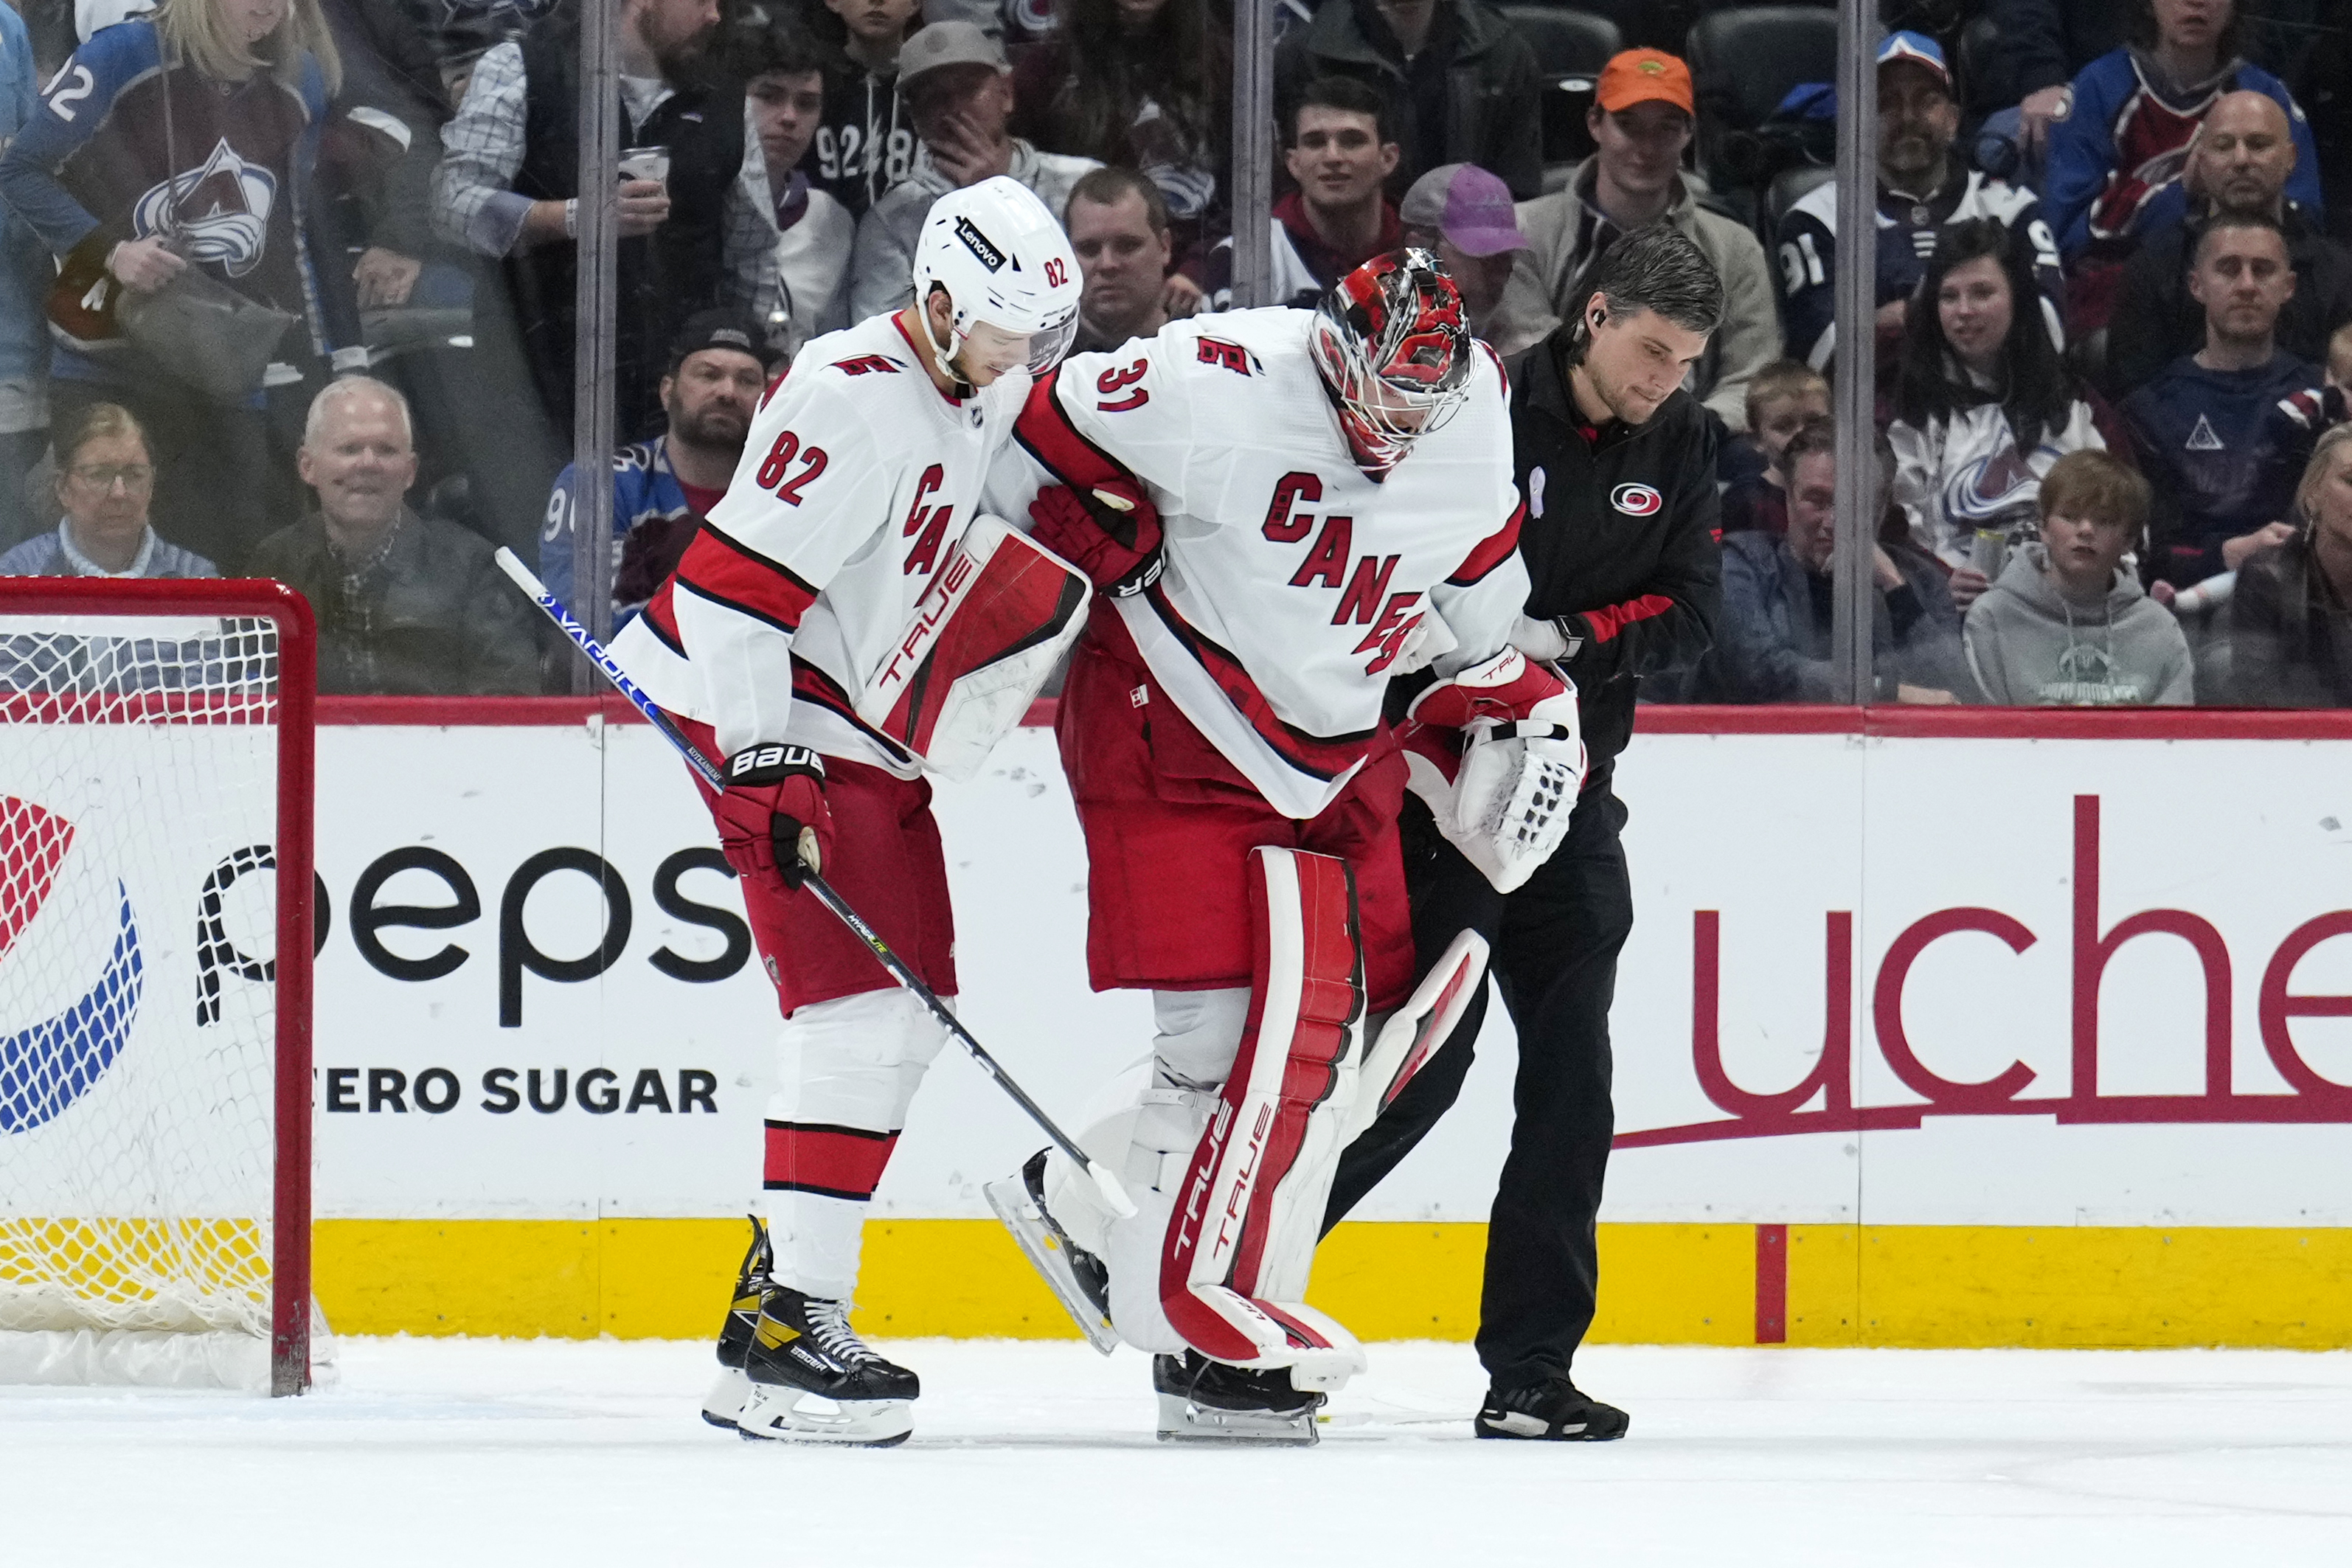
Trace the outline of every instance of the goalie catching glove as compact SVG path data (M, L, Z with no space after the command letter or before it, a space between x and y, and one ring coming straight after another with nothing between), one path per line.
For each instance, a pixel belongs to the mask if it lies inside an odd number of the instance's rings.
M1080 570L1099 591L1114 598L1132 596L1156 583L1162 570L1162 528L1155 506L1136 484L1122 478L1084 492L1064 485L1041 489L1030 506L1031 539Z
M790 889L800 889L807 871L821 871L830 860L835 828L822 788L824 773L823 757L805 746L770 743L746 747L730 757L724 770L725 787L713 806L725 858L740 877L775 876Z
M1564 840L1587 766L1575 690L1560 676L1509 647L1501 654L1425 689L1410 706L1401 738L1407 757L1410 787L1429 807L1442 836L1505 894L1523 885Z

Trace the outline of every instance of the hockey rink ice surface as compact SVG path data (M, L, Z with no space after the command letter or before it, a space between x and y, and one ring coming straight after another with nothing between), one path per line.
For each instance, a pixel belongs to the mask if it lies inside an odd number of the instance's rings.
M1105 1361L1076 1342L900 1342L889 1348L925 1379L915 1437L896 1451L824 1451L749 1444L698 1420L709 1347L679 1342L341 1340L337 1384L298 1401L102 1390L0 1389L0 1563L26 1568L135 1558L187 1564L645 1565L959 1565L1550 1564L2182 1564L2340 1565L2352 1562L2352 1353L1823 1351L1592 1347L1579 1359L1580 1382L1633 1412L1629 1439L1595 1447L1475 1441L1466 1420L1484 1384L1467 1345L1374 1343L1371 1371L1335 1399L1318 1448L1205 1450L1155 1443L1146 1362L1130 1352Z

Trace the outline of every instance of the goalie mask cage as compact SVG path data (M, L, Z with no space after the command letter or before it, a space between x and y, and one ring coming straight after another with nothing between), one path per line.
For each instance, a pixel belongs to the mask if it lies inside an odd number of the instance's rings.
M0 578L0 1383L134 1384L302 1392L311 1366L310 1237L314 619L301 596L270 581Z

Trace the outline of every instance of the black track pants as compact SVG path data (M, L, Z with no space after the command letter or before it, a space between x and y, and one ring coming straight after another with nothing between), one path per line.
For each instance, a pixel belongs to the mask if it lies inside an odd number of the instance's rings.
M1631 891L1620 836L1627 813L1602 779L1583 793L1564 845L1526 885L1506 899L1435 833L1425 811L1409 803L1403 828L1417 956L1424 971L1462 928L1476 928L1493 943L1493 971L1519 1037L1513 1133L1491 1217L1477 1349L1496 1386L1516 1386L1566 1373L1594 1314L1598 1275L1594 1231L1613 1129L1609 1021L1618 957L1633 924ZM1485 1003L1483 994L1451 1043L1342 1157L1326 1217L1326 1229L1343 1216L1404 1157L1454 1102L1468 1068Z

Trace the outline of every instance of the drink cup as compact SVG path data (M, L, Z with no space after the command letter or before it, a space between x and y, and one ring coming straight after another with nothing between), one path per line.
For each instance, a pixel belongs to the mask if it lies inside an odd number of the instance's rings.
M671 160L670 150L665 145L627 148L621 153L618 163L619 174L624 180L646 181L666 184Z
M2008 546L2006 535L2000 530L1980 529L1974 533L1969 564L1990 582L1997 580L2004 567Z

